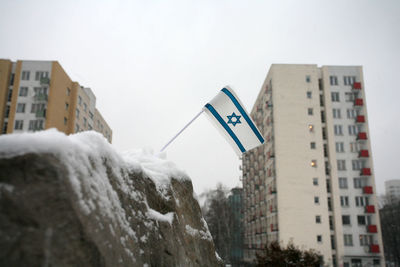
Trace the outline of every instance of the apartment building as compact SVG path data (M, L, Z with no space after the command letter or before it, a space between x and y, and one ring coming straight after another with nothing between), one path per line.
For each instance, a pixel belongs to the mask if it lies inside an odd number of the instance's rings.
M100 113L96 108L96 97L90 88L83 87L77 82L72 81L65 71L57 61L23 61L19 60L15 62L8 60L0 59L0 124L1 134L35 131L52 128L55 128L64 133L69 134L89 130L94 130L103 134L106 139L111 143L112 139L112 131Z
M392 204L396 203L400 201L400 179L394 179L396 180L391 180L385 181L385 191L386 199L388 202L388 204Z
M245 259L250 262L261 249L271 241L278 241L284 244L291 242L303 249L315 249L323 255L324 262L330 266L383 266L384 260L379 215L377 211L377 202L369 131L362 68L358 66L332 66L273 64L270 69L251 112L251 116L266 139L265 144L244 154L242 160L244 200Z

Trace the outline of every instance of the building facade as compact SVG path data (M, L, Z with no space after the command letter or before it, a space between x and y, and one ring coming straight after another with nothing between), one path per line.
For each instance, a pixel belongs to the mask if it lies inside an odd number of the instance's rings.
M79 85L79 83L72 81L61 66L57 61L20 61L13 62L9 60L0 59L0 120L1 134L13 133L42 130L51 128L55 128L62 132L69 134L87 130L94 130L103 134L106 139L111 143L112 139L112 131L97 109L96 108L96 98L91 89Z
M385 193L387 200L389 204L393 204L400 201L400 179L396 179L398 180L390 180L385 182Z
M331 266L383 266L384 262L379 216L377 212L377 203L366 105L362 68L357 66L332 66L273 64L270 69L252 110L251 116L266 139L265 144L244 154L242 160L244 197L245 259L249 261L255 259L255 254L271 241L278 241L284 244L291 242L300 248L317 250L323 255L325 263Z
M230 255L229 259L232 266L239 266L243 259L243 199L243 188L236 187L231 189L230 196L229 194L228 201L229 207L231 211L232 219L231 225L232 237L230 247Z

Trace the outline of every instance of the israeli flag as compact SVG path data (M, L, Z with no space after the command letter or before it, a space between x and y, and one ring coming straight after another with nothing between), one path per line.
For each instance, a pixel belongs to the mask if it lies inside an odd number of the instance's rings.
M243 105L232 89L226 86L208 103L203 107L206 113L217 128L225 137L234 149L238 156L247 151L264 143L264 139L254 123L246 111Z

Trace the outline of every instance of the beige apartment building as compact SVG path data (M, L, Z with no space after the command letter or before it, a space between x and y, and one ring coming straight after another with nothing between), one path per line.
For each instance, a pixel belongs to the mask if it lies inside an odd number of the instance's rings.
M69 134L89 130L94 130L102 134L111 144L112 138L112 130L96 108L96 97L90 88L83 87L77 82L72 81L65 71L57 61L26 61L19 60L15 62L8 60L0 59L0 120L1 134L13 133L42 130L51 128L55 128L62 132Z
M272 241L278 241L286 245L291 242L303 249L314 249L320 252L328 266L384 266L383 250L374 176L362 67L356 66L332 66L273 64L270 69L252 110L251 116L266 139L265 144L244 154L242 160L244 199L244 226L245 260L252 261L257 253L267 244Z

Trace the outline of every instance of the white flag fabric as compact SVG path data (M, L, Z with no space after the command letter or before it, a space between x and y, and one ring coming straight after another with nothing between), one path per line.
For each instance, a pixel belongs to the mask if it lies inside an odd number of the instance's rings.
M203 107L206 113L217 128L228 141L239 156L243 153L264 143L264 139L249 115L248 114L241 102L232 89L226 86L208 103Z

